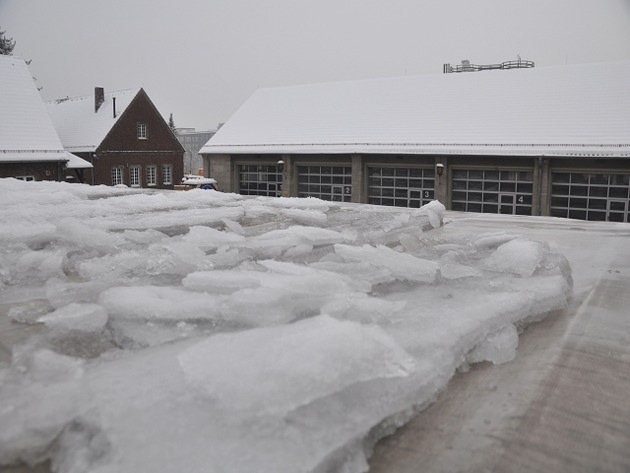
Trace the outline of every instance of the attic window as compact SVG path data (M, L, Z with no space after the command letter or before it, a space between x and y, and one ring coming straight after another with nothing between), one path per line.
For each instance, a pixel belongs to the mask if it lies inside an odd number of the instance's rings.
M138 123L137 126L137 138L141 140L146 140L147 138L147 125L144 123Z

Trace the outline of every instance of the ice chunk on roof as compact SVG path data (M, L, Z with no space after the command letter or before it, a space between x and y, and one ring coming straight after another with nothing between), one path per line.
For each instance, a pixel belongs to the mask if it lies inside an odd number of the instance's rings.
M510 324L495 332L489 335L485 340L480 343L466 356L466 363L477 363L483 361L489 361L495 364L505 363L513 360L516 355L516 349L518 345L518 334L515 326Z
M446 263L441 266L440 271L441 275L443 278L452 280L473 277L480 277L484 273L475 267L453 263Z
M512 273L524 277L528 277L532 275L539 265L543 257L543 243L518 238L511 240L503 244L491 255L485 260L485 266L492 271Z
M340 321L324 315L283 326L257 329L235 334L219 334L189 348L179 355L180 364L191 384L237 416L250 415L281 415L359 382L382 378L406 376L413 370L414 363L410 356L378 327Z
M324 226L327 221L327 217L325 213L319 210L309 209L302 209L293 208L289 209L282 209L281 213L286 216L297 222L307 225L313 225Z
M6 465L20 460L27 463L35 464L45 458L52 443L62 432L66 425L85 414L90 405L88 392L82 380L83 372L83 362L77 359L58 354L48 350L38 350L30 354L25 350L15 354L14 362L11 367L4 370L0 366L0 406L0 461L0 465Z
M404 281L431 283L435 281L436 273L439 268L439 264L429 260L421 259L405 253L400 253L382 245L375 246L365 245L360 247L338 244L335 247L335 252L347 261L364 261L380 268L387 268L395 278Z
M175 320L180 321L192 319L214 318L219 316L217 305L217 296L210 294L193 292L173 287L145 286L137 286L133 287L116 287L105 290L99 297L99 304L106 308L112 317L127 319L156 320Z
M84 332L89 332L101 330L105 325L108 319L107 312L102 306L95 304L82 304L72 303L56 310L39 318L38 322L43 322L48 328L58 329L67 331L72 330L76 330Z
M437 228L442 225L443 215L445 211L445 207L442 203L437 200L433 200L419 209L415 211L415 215L426 215L428 218L431 225L435 228Z
M203 226L192 226L188 233L182 237L182 240L188 244L193 244L203 250L216 249L224 245L234 244L243 242L246 239L239 233L220 231L214 228Z

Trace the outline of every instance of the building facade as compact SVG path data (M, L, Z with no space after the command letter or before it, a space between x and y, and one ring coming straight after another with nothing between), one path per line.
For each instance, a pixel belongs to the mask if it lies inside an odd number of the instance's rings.
M86 172L86 182L97 185L125 185L133 187L171 189L183 177L183 148L144 90L136 89L105 94L102 88L96 87L94 95L48 102L48 109L65 149L93 164L93 170Z
M184 174L197 174L199 169L203 169L203 160L199 152L201 149L214 135L217 131L197 131L193 128L178 128L175 135L184 149Z
M536 215L604 221L628 222L630 191L630 88L624 85L630 78L630 62L432 76L260 90L202 149L206 173L218 180L222 190L255 195L280 195L416 208L438 198L450 210L518 215Z

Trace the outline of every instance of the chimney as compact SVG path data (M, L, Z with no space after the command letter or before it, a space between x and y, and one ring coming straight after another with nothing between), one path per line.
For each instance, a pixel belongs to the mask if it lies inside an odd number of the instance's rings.
M112 97L113 113L113 118L116 118L116 97Z
M95 87L94 91L95 105L95 113L97 112L104 101L104 88L102 87Z

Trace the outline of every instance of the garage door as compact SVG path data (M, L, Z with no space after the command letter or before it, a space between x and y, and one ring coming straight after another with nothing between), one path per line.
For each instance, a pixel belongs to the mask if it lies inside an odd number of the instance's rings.
M454 169L453 173L452 190L452 209L461 211L525 215L532 215L532 195L533 189L532 172L521 171L493 170L472 170Z
M351 198L352 173L351 166L298 166L298 193L299 197L313 197L320 198L324 200L350 202Z
M368 171L368 203L378 205L384 205L402 207L413 207L417 208L428 203L434 199L434 176L435 172L433 168L404 168L370 167Z
M557 217L572 218L585 220L600 221L628 222L630 182L630 174L596 174L552 172L552 189L550 214Z
M277 165L241 165L239 168L239 193L243 195L277 196L281 196L282 175Z

